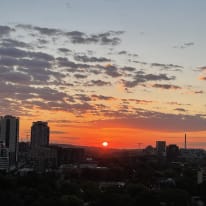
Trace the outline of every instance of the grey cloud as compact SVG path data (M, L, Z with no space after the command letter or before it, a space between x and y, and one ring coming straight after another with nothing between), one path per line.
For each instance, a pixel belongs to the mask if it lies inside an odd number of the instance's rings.
M92 80L88 82L84 85L87 86L111 86L111 83L106 81L100 80Z
M121 68L124 72L125 71L132 72L136 70L137 69L133 67L129 67L128 66Z
M174 48L184 49L195 45L195 43L193 42L187 42L179 46L174 46Z
M71 61L66 58L59 57L56 59L59 67L67 67L71 69L68 71L72 72L76 72L77 70L75 69L80 68L88 68L91 66L87 64L78 64Z
M122 80L123 85L126 87L131 88L137 86L138 84L150 81L163 81L163 80L167 81L174 80L175 78L175 76L171 76L169 77L165 74L157 74L159 75L153 74L145 74L144 72L140 71L138 72L137 72L133 79L134 80Z
M78 79L83 79L87 78L87 75L79 74L74 74L74 78L75 77Z
M184 68L182 66L173 64L167 64L155 63L151 63L151 66L154 67L159 67L163 70L171 70L180 71Z
M4 36L8 36L12 31L16 31L14 29L8 26L0 26L0 37Z
M172 105L185 106L190 106L192 104L185 104L177 102L168 102L166 103Z
M191 131L205 131L206 129L206 119L198 115L192 116L194 115L183 115L167 114L156 112L145 111L141 111L136 114L137 115L133 114L125 115L117 113L118 112L109 113L111 114L107 116L111 116L116 117L115 119L101 120L93 122L96 128L97 127L103 128L106 127L114 127L116 126L124 128L134 128L160 131L173 132Z
M15 48L0 48L0 55L3 56L13 57L20 58L27 56L27 52L26 51Z
M49 61L54 60L54 57L48 54L41 52L34 52L26 51L21 49L13 48L0 48L0 55L3 56L17 58L21 58L26 57L42 59Z
M99 43L103 45L116 45L120 43L121 41L122 40L118 37L115 36L124 33L121 31L111 31L103 33L97 34L88 35L82 32L78 31L74 31L70 32L64 33L71 39L72 43L88 44L91 43Z
M77 94L75 95L77 99L82 101L84 102L87 101L85 102L90 101L92 100L91 97L88 96L84 94Z
M87 62L105 62L112 61L110 59L103 57L98 57L100 58L96 57L89 57L85 55L80 55L76 54L74 57L74 58L76 61Z
M202 94L206 93L202 90L197 90L199 91L194 91L195 94ZM205 80L206 80L206 79L205 78Z
M57 29L50 28L40 27L34 27L32 28L36 30L41 34L51 36L60 34L63 32L61 30Z
M117 53L120 55L126 55L127 53L127 51L123 50Z
M206 71L206 66L201 66L203 67L199 67L198 66L197 71Z
M50 37L55 37L59 35L63 36L61 37L66 37L70 39L72 43L77 44L88 44L92 43L96 44L97 43L101 45L118 45L121 41L121 40L118 36L124 33L124 31L109 31L104 33L94 34L87 34L83 32L79 31L72 31L68 32L58 29L42 27L40 27L29 25L20 24L15 26L17 27L15 28L20 28L26 30L34 31L38 31L40 35L46 35Z
M29 82L31 79L29 75L22 73L11 70L5 69L7 70L3 69L5 70L1 70L0 75L1 73L0 80L5 81L16 83L22 83Z
M63 48L59 48L58 51L63 52L61 53L67 54L73 51L69 50L71 49Z
M187 112L187 110L182 108L176 108L173 110L177 111L182 112Z
M30 46L29 44L24 42L11 39L3 39L1 43L0 44L2 47L13 48L13 47L26 48L31 48L31 44Z
M186 46L193 46L194 44L194 42L188 42L183 44Z
M102 67L105 71L105 73L109 76L114 77L112 78L119 77L122 75L118 70L118 68L114 65L108 65L104 67Z
M151 86L155 88L168 89L166 90L173 89L174 90L181 89L181 87L175 85L167 84L154 84Z
M91 97L95 99L96 100L115 100L115 98L110 96L98 95L92 95Z
M141 61L136 61L136 60L132 62L143 65L147 65L149 63Z

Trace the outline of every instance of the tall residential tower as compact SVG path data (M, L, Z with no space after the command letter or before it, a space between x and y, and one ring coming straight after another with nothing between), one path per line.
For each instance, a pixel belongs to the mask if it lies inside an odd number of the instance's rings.
M42 146L45 147L49 146L49 129L48 124L47 122L37 121L38 122L33 122L31 129L31 147L33 148Z
M19 118L13 116L7 115L3 117L0 117L0 140L5 146L8 150L9 156L9 164L10 168L16 166L18 155L18 150L19 132Z

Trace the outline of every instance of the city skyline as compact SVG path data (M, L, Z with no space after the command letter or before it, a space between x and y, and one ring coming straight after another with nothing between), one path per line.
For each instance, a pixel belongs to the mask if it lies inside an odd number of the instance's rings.
M110 148L138 148L138 143L143 143L143 146L154 145L156 140L162 140L170 144L174 143L184 148L184 134L187 133L187 147L206 148L206 111L205 97L206 85L205 41L206 29L204 25L206 2L201 0L195 2L191 0L175 1L170 2L161 0L155 1L150 0L144 1L136 0L122 1L105 0L93 1L74 0L66 1L49 0L30 2L23 0L16 2L0 0L1 5L0 12L0 117L9 114L20 117L20 140L25 140L32 123L38 120L48 122L51 129L50 136L50 142L80 145L101 146L103 141L109 142Z

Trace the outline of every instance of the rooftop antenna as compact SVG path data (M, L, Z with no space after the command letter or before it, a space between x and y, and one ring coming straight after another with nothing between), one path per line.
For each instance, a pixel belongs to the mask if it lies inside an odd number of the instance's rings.
M185 132L184 143L184 148L186 151L187 147L187 137Z

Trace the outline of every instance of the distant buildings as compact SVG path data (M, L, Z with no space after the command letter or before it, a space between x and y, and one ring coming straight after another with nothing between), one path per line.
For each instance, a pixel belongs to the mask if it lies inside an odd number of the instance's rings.
M49 146L49 139L50 131L48 125L48 123L46 122L40 121L36 121L38 122L33 122L31 129L31 147L33 148L37 147L41 147L41 146L45 147Z
M5 147L5 149L8 149L9 163L9 167L11 168L15 168L17 162L18 152L19 131L19 118L13 116L7 115L3 117L0 117L0 140L2 145L2 149ZM5 155L6 154L6 150L2 150L2 151Z
M159 156L166 156L166 141L156 141L156 151Z
M0 142L0 171L8 171L9 169L9 152L8 148L6 148L5 144L2 142Z
M166 151L167 155L167 159L170 161L174 161L177 160L178 156L180 155L180 151L178 146L175 144L170 144L172 145L168 145Z

